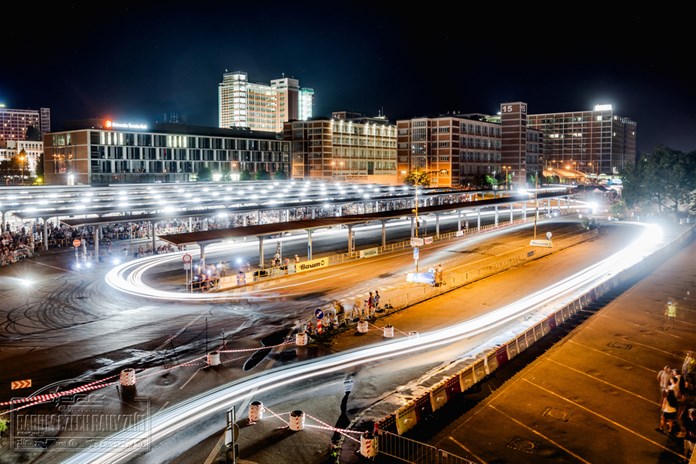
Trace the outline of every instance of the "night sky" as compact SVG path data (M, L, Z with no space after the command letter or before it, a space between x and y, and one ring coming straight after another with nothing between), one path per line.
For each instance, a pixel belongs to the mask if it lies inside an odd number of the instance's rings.
M593 104L612 103L619 114L638 121L638 151L649 151L658 143L689 151L696 149L696 81L691 73L694 39L690 17L682 12L639 11L631 4L623 3L624 14L613 16L604 12L609 4L559 3L555 12L529 1L511 10L500 2L461 2L463 12L453 13L442 2L420 2L416 8L396 2L176 2L104 2L87 7L56 1L48 10L26 1L28 10L3 21L3 50L0 66L0 101L12 108L51 107L54 130L67 120L104 117L150 123L162 119L164 112L176 111L187 116L190 124L217 126L217 87L225 70L247 70L252 81L265 82L284 75L298 78L302 86L315 88L315 115L329 115L332 111L345 110L374 115L382 108L390 120L451 112L496 113L502 101L527 101L531 113L592 109ZM38 14L44 21L32 20Z

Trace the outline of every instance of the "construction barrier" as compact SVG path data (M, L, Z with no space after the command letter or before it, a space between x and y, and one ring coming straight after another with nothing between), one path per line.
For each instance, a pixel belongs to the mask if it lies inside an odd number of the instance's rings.
M250 403L248 418L248 422L253 423L259 421L264 418L263 417L265 409L263 405L260 401L254 401Z
M304 429L305 421L305 413L300 410L295 410L290 413L289 429L293 431L300 431Z
M383 334L384 338L393 338L394 336L394 327L390 325L388 325L383 328Z
M357 323L357 331L360 333L367 333L368 331L368 322L364 320L362 320Z
M120 378L120 385L123 387L134 387L136 384L136 374L134 368L126 368L121 371Z
M210 366L219 366L221 363L220 356L220 352L216 351L213 351L207 354L207 364Z
M300 346L304 346L307 345L308 341L308 336L307 336L306 332L297 332L295 336L295 341L296 345Z
M368 431L362 434L360 438L360 455L366 458L375 458L378 453L378 448L377 437Z

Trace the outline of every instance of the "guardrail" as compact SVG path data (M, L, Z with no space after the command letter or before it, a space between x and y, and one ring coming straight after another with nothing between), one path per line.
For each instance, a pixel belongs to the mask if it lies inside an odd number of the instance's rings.
M691 228L676 239L632 268L623 271L601 284L593 288L519 335L496 348L481 353L463 369L435 385L391 414L376 422L376 428L402 434L416 426L419 422L443 407L455 396L465 392L529 347L542 337L554 330L576 314L611 290L637 275L650 271L664 260L665 254L673 254L694 239L696 228Z

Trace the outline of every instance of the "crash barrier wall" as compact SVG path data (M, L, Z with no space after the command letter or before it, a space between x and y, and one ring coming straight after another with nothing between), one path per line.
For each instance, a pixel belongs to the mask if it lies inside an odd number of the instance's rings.
M380 291L380 301L382 305L388 304L390 308L383 310L388 313L400 310L412 305L438 296L452 290L520 265L532 260L543 257L555 252L595 238L599 236L599 229L594 229L572 237L553 242L553 248L529 247L522 251L513 252L491 258L475 268L470 268L465 265L460 269L456 269L443 272L442 285L435 286L420 284L411 284L396 289Z
M385 430L377 430L377 447L378 453L409 463L430 464L475 464L474 462L427 444L413 440Z
M673 255L693 240L696 229L692 227L667 245L631 268L624 270L603 283L595 287L504 344L490 350L481 353L463 369L457 373L443 380L400 408L394 413L376 422L376 428L393 432L402 435L414 427L422 420L446 405L453 397L466 391L529 347L538 340L548 334L576 314L608 292L633 278L647 273L663 263L667 256Z

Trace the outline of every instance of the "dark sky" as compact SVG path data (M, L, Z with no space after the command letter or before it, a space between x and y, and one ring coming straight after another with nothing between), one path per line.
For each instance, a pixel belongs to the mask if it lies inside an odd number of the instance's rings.
M618 114L637 120L639 151L649 151L658 143L689 151L696 149L696 81L691 73L694 45L691 20L684 12L657 12L658 4L643 12L624 2L622 14L611 15L608 3L558 3L555 11L528 1L512 9L501 2L460 2L456 13L441 2L418 2L415 8L400 2L213 2L204 0L197 2L96 2L89 6L56 1L47 9L26 1L28 10L4 21L0 62L0 101L14 108L51 107L55 129L65 120L107 116L120 119L154 122L167 110L187 114L190 124L217 125L217 86L225 69L247 71L252 81L266 82L283 74L299 78L301 85L315 88L315 115L328 115L331 111L346 110L375 115L381 107L390 119L442 114L449 111L495 113L503 101L527 101L531 113L590 109L597 103L613 103ZM44 20L37 23L31 17L38 15Z

